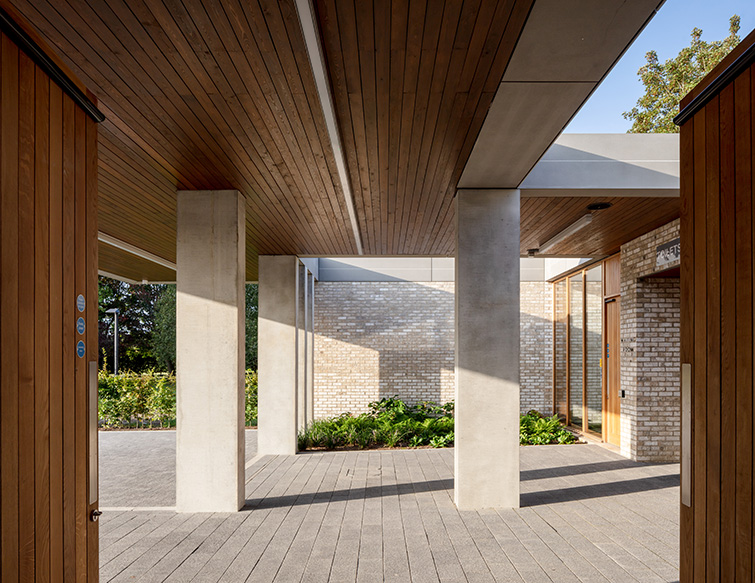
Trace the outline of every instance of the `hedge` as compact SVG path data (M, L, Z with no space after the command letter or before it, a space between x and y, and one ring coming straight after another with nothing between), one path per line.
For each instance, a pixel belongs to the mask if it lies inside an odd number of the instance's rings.
M125 372L115 375L100 371L98 377L99 402L98 409L100 426L107 428L133 428L174 427L176 419L176 379L174 373L160 373L152 370L144 373ZM257 426L257 371L247 370L245 376L245 425L250 426Z

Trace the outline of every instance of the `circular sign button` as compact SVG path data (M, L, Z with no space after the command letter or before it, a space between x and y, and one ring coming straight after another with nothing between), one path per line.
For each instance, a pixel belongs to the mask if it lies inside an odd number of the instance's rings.
M79 312L83 312L84 311L86 306L86 302L84 296L80 294L79 294L76 301L76 305Z
M81 317L80 316L77 320L76 327L78 334L83 335L86 329L86 325L85 320Z
M85 348L85 343L81 340L77 342L76 348L77 357L82 358L85 356L86 349Z

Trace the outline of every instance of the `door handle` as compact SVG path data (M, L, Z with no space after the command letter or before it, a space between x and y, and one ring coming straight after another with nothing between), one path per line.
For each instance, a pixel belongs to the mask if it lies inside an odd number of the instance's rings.
M103 514L102 513L101 511L97 509L93 509L95 510L92 510L90 516L90 520L93 522L97 522L99 517Z

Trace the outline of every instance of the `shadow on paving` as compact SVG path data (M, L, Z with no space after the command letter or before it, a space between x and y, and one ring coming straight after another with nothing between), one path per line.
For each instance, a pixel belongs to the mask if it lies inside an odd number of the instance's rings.
M378 498L386 496L392 496L404 494L413 494L434 491L453 490L453 479L441 479L381 486L335 490L328 492L320 492L315 495L308 494L247 499L243 510L300 506L304 506L322 503L328 503L335 500Z
M589 485L583 485L575 487L535 492L523 493L520 499L522 507L528 507L612 496L679 487L680 478L678 473L661 476L657 476Z
M520 471L520 481L526 481L551 478L572 476L578 474L586 474L599 472L648 467L649 465L662 467L666 465L675 465L673 464L650 464L628 460L614 460L599 462L533 469Z

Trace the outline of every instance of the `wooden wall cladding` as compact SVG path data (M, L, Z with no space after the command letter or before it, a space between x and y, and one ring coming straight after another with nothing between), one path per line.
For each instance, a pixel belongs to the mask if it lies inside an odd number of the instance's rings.
M681 581L752 581L755 576L753 545L753 311L754 212L755 166L755 65L750 65L727 84L681 126L681 229L682 249L681 272L682 299L681 361L692 364L690 482L691 506L681 505ZM755 45L755 33L743 41Z
M0 274L0 434L1 438L0 491L0 580L5 581L97 581L98 529L89 519L95 489L88 484L88 362L97 360L97 127L6 35L0 35ZM87 329L80 335L75 327L79 317L83 317ZM85 355L78 358L76 346L79 341L85 342ZM79 293L86 301L83 313L76 308Z

